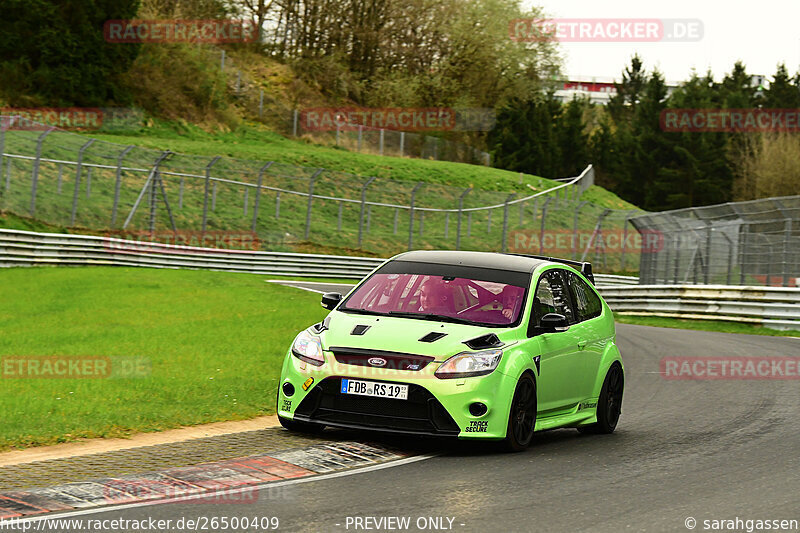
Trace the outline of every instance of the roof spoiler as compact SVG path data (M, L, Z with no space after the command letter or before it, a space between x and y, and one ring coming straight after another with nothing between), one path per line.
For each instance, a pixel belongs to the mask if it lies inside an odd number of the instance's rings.
M568 265L578 270L593 284L595 284L591 263L551 257L526 254L508 254L510 255L514 255L555 262Z

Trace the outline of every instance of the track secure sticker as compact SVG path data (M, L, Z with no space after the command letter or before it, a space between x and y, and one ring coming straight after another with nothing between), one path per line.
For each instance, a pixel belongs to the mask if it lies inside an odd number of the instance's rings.
M579 410L594 408L597 406L597 401L592 401L590 402L582 402L579 406Z
M314 381L314 377L310 377L303 383L302 387L304 391L307 391Z
M488 428L488 421L470 421L468 426L463 430L466 432L487 432Z
M284 411L289 411L291 410L292 402L291 400L283 400L282 409Z

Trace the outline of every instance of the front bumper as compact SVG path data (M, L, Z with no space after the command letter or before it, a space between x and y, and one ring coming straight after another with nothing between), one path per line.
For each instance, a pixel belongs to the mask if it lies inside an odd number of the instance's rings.
M339 363L329 352L325 353L326 363L319 368L301 361L289 352L285 358L278 395L278 415L284 418L339 427L397 433L453 437L465 439L500 439L505 438L510 401L516 380L497 371L485 376L456 379L439 379L433 374L439 363L428 364L422 371L393 370L351 365ZM409 385L409 394L406 400L349 395L340 393L340 382L342 377ZM469 411L469 405L476 402L483 403L488 409L483 416L474 416ZM284 393L283 383L292 383L295 392L289 397ZM310 378L314 378L307 390L303 390L303 384L308 382Z

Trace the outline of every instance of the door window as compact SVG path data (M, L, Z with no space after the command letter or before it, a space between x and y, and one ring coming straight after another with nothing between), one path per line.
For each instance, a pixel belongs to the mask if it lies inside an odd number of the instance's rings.
M589 285L578 276L572 272L566 272L569 280L569 290L573 300L577 317L577 321L582 321L597 317L602 313L602 303L599 297Z

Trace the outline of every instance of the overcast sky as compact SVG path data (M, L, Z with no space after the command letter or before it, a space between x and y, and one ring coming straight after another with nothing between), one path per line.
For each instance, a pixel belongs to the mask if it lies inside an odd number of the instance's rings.
M620 73L635 52L639 53L649 70L656 65L670 82L677 82L689 78L692 67L702 74L710 67L717 80L730 70L737 59L743 60L749 73L773 76L778 63L785 62L791 74L797 72L800 61L800 0L761 0L745 2L740 0L664 0L657 2L638 0L523 0L525 6L541 6L549 18L614 18L701 19L705 31L702 40L694 42L611 43L593 42L571 42L561 44L565 72L570 79L583 78L620 78Z

